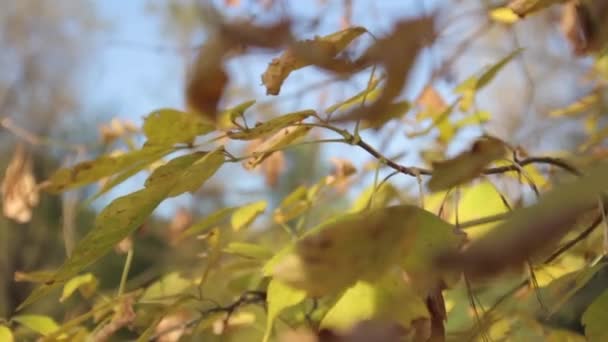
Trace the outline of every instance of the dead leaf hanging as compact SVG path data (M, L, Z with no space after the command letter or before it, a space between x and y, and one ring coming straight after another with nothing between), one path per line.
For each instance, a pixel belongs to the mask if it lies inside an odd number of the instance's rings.
M1 187L3 203L3 214L8 218L14 220L19 223L25 223L30 221L32 216L32 209L39 203L39 196L36 181L32 169L32 161L22 144L18 144L11 160L6 170L5 175Z

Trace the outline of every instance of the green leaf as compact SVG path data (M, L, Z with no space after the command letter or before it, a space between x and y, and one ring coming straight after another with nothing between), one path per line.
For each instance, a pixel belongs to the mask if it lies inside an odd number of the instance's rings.
M191 280L183 277L177 272L172 272L166 275L165 275L159 280L148 287L146 289L139 300L140 302L155 301L166 299L171 299L183 294L187 289L191 288L195 283Z
M475 85L475 90L477 91L481 89L490 83L495 77L510 61L521 53L525 49L521 48L517 49L501 59L500 61L490 67L484 72L479 76Z
M608 290L606 290L597 298L596 298L583 314L581 322L585 327L585 335L589 341L593 342L608 341L608 329L606 329L606 317L608 317Z
M462 189L457 208L458 212L458 219L460 223L470 221L505 213L509 210L502 201L499 193L491 182L485 180L468 187ZM489 223L466 228L467 236L470 239L476 239L486 234L500 223L498 222ZM455 223L456 219L456 212L452 211L451 222Z
M433 163L433 174L428 184L429 190L434 192L448 189L467 182L475 178L493 161L505 156L506 150L503 142L498 139L490 137L485 137L475 142L469 151L464 152L452 159Z
M270 259L273 255L272 251L265 247L258 244L247 243L239 242L231 242L225 247L223 251L227 253L236 255L251 259L255 259L264 260Z
M403 275L393 270L381 278L372 282L360 281L346 291L324 317L320 325L321 329L335 329L341 331L351 330L358 322L369 320L377 320L395 322L405 328L410 327L412 320L428 318L429 314L424 301L404 280Z
M362 104L364 100L367 101L375 101L378 97L382 90L376 89L378 84L380 83L380 79L376 79L371 82L367 88L355 95L341 102L335 104L329 107L325 110L326 114L332 114L336 111L343 111Z
M173 145L177 143L184 143L188 144L192 143L197 136L206 134L215 130L214 125L203 120L201 116L172 109L162 109L153 112L145 118L143 126L143 132L148 139L147 144L152 145Z
M93 228L76 246L71 255L58 270L52 280L34 290L18 308L20 309L39 299L47 294L61 283L76 275L85 268L91 265L103 256L112 250L113 246L128 236L140 226L151 214L156 207L166 198L172 187L168 186L165 187L149 187L116 199L103 209L97 217Z
M60 328L58 325L51 317L40 315L20 315L12 318L11 320L20 324L44 336L51 334Z
M85 274L74 277L65 283L62 295L59 302L63 302L69 298L76 290L80 290L84 297L87 298L91 296L95 291L98 285L98 281L96 277L91 273Z
M217 150L209 153L203 152L197 152L187 155L175 158L166 164L156 169L148 178L145 183L145 187L151 187L166 186L172 184L172 188L169 194L169 197L177 196L187 192L193 192L199 189L205 181L209 179L223 165L225 160L222 150Z
M415 238L416 233L421 221L431 214L417 207L404 205L368 210L363 212L344 215L324 223L309 231L293 245L280 252L265 265L264 274L271 275L293 287L304 290L311 296L321 296L337 292L350 286L359 280L373 279L381 275L392 265L396 264L408 251Z
M471 243L465 251L451 252L445 253L439 260L442 265L461 269L472 276L483 276L496 273L510 267L520 267L524 262L558 241L573 228L582 215L588 212L597 206L599 197L602 192L608 190L608 164L603 163L589 170L584 176L572 182L564 183L543 195L538 203L529 207L514 210L506 221L481 238Z
M228 219L228 217L239 207L226 207L217 210L210 214L206 217L197 222L191 226L182 233L178 239L180 241L188 237L206 232L206 231L215 227L221 224Z
M567 0L511 0L507 7L520 17L524 17L527 15L538 11L553 5L565 2Z
M288 308L296 305L303 301L306 297L306 293L300 290L294 289L274 279L272 279L269 284L267 290L267 300L268 310L265 333L263 340L265 342L269 341L271 335L274 322L282 311Z
M233 229L237 231L250 225L257 217L265 212L267 205L266 201L262 200L245 205L237 209L232 215L231 220L231 224Z
M274 210L273 217L274 221L279 224L286 223L291 220L298 217L308 210L311 206L311 204L308 200L307 195L309 190L304 186L300 186L294 190L281 201L278 208Z
M70 168L61 168L52 175L48 181L48 185L45 186L45 190L55 193L86 185L95 182L124 170L139 166L145 166L157 160L173 150L168 147L144 147L141 149L119 155L104 155L94 160L82 162Z
M10 329L6 326L4 325L0 325L0 341L7 342L14 342L14 338L12 333Z
M272 119L256 126L250 129L239 131L232 131L227 133L229 138L237 140L251 140L261 138L272 134L284 128L295 124L317 113L313 110L305 110L302 111L286 114Z

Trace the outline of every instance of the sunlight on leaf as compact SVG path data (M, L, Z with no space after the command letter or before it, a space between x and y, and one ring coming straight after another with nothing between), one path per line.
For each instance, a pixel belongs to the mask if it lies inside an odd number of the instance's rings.
M292 288L274 279L269 282L267 293L267 301L268 309L266 325L263 341L266 342L270 340L272 329L274 322L282 311L288 308L296 305L303 301L306 297L306 292Z
M552 110L549 114L555 117L570 116L574 116L583 112L589 111L591 109L595 106L599 105L601 99L598 93L594 92L581 98L565 107L564 108Z
M3 325L0 324L0 341L9 342L14 342L14 337L11 331L7 326Z
M281 252L268 262L265 268L265 274L272 275L277 279L285 282L291 286L304 290L311 296L319 296L337 292L352 285L358 280L373 279L381 275L407 253L415 240L417 230L433 215L417 207L404 205L369 210L335 218L308 231L295 245Z
M21 315L13 317L11 320L16 322L44 336L51 334L60 328L59 327L55 320L50 317L41 315L35 315Z
M325 316L320 324L321 328L336 329L340 331L345 331L354 327L357 323L367 320L376 320L394 321L403 327L408 328L414 319L428 318L429 314L424 301L404 280L403 275L396 271L392 271L372 282L360 281L345 291Z
M76 290L80 290L80 291L85 298L91 297L96 290L98 285L98 281L96 277L91 273L84 274L74 277L65 283L61 297L59 301L63 302L69 298Z
M283 199L279 205L275 210L273 214L273 218L275 222L280 224L285 223L301 215L309 209L311 205L307 198L308 190L305 186L299 186Z
M518 21L520 18L511 8L505 7L499 7L490 11L489 15L491 19L497 22L505 24L512 24Z
M457 206L458 212L458 221L461 223L505 213L509 210L502 201L499 193L495 187L491 182L485 180L466 188L461 191L460 199ZM489 223L466 228L467 237L472 240L477 239L488 233L494 227L498 225L500 221ZM452 211L450 222L455 223L456 219L456 213Z
M243 206L235 210L231 218L231 223L233 230L237 231L246 227L252 224L255 219L259 216L264 213L267 207L267 202L263 200L255 202Z

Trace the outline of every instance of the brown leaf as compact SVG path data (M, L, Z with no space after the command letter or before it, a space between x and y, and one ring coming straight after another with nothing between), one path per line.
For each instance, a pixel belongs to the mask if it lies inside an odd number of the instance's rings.
M433 174L428 184L429 190L434 192L439 191L446 190L457 185L465 183L474 179L492 162L504 156L506 151L504 142L494 137L485 137L476 141L473 145L470 150L460 154L454 158L448 160L437 162L433 162Z
M20 223L25 223L30 221L32 216L32 209L39 203L39 197L38 188L32 170L32 160L22 144L18 144L11 160L5 172L1 187L3 203L3 212L6 217Z
M171 245L175 245L178 239L186 228L192 225L193 219L191 212L181 206L176 212L174 216L169 225L167 233L169 242Z
M262 75L262 82L265 86L268 94L277 96L284 81L292 71L311 65L315 65L334 72L341 73L347 73L355 71L358 68L346 59L335 57L341 52L355 39L367 31L361 27L352 27L338 32L311 40L298 41L293 44L280 56L272 60L269 64L266 70Z
M507 221L496 227L490 232L472 243L463 251L447 251L438 258L438 265L463 271L469 276L489 276L511 268L521 268L525 262L547 250L565 236L576 224L597 205L600 194L608 189L608 164L603 163L589 171L582 177L575 181L560 185L541 197L538 203L529 207L514 210Z
M434 114L438 115L448 108L448 104L444 100L442 97L432 85L427 85L423 90L415 102L420 107L419 117L421 113L422 114Z
M576 1L571 1L566 4L562 15L561 28L564 34L572 46L576 55L584 55L595 52L601 51L608 41L608 29L603 25L608 19L608 2L601 0L595 0L582 2Z
M382 92L375 102L365 107L359 107L335 120L337 121L348 121L364 119L371 120L372 116L385 112L387 108L400 93L404 87L410 71L419 53L423 47L430 44L435 38L434 17L424 17L398 22L395 26L392 33L385 37L380 39L368 49L356 64L358 66L364 66L374 64L382 65L387 76Z

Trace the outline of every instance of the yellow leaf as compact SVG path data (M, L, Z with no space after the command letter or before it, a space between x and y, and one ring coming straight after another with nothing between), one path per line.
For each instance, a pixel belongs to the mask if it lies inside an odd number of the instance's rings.
M380 80L376 79L371 82L368 87L361 92L341 102L335 104L327 108L325 111L327 114L331 114L337 111L343 111L362 104L364 100L367 101L375 101L381 92L381 91L377 89L377 85L379 84Z
M245 205L235 210L231 218L231 224L234 230L237 231L250 225L257 217L265 212L267 205L266 201L262 200Z
M62 295L59 302L63 302L69 298L76 290L80 290L85 298L89 298L95 291L98 285L98 281L96 277L91 273L84 274L74 277L65 283Z
M160 109L147 116L144 120L143 131L148 140L146 144L153 145L172 145L178 143L184 143L188 144L192 143L197 136L206 134L215 130L214 125L202 119L202 117L191 113L187 113L172 109Z
M7 342L14 342L14 337L11 331L8 327L4 325L0 325L0 341Z
M297 188L284 198L277 209L276 208L273 214L273 218L275 222L280 224L285 223L301 215L309 209L311 205L307 198L308 189L304 186L300 186Z
M272 251L261 245L257 244L238 242L231 242L222 250L226 253L237 255L246 258L251 259L266 260L272 257L273 255Z
M375 320L396 322L404 328L408 328L414 320L430 317L424 300L404 281L403 273L391 271L379 279L370 282L360 281L345 291L323 318L320 325L321 329L335 329L343 332L349 330L362 321Z
M581 98L574 102L570 104L564 108L552 110L549 114L554 117L569 116L574 116L577 114L588 111L595 106L599 105L601 99L598 93L594 92Z
M417 207L404 205L369 210L362 212L342 216L320 225L311 230L296 242L295 246L286 248L267 263L265 267L265 274L273 276L291 286L305 291L311 296L321 296L339 291L354 284L357 280L369 280L382 275L402 257L408 250L415 238L417 228L426 224L430 219L438 219L433 215Z
M461 192L460 199L457 206L458 213L458 219L460 223L466 222L505 213L509 210L502 201L497 190L491 182L485 180L465 188ZM466 229L467 237L473 240L481 237L486 234L494 227L498 225L500 221L478 225ZM452 211L451 222L455 224L456 213Z
M306 297L306 292L292 288L274 279L272 279L269 284L267 290L267 300L268 310L266 327L263 341L265 342L269 341L271 335L274 322L282 311L288 308L296 305L303 301Z
M511 0L508 5L508 8L512 10L515 14L521 17L525 17L527 15L538 11L548 7L552 5L565 2L567 0Z
M16 322L44 336L51 334L60 328L58 325L51 317L40 315L20 315L12 318L11 320Z
M507 24L512 24L516 22L520 19L518 15L510 8L506 7L499 7L490 11L490 18L495 21L500 23Z

